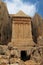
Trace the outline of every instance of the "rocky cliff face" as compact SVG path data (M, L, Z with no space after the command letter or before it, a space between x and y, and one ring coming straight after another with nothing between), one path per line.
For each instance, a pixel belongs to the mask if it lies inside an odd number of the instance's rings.
M2 2L0 2L0 44L6 44L10 41L11 35L11 18L9 16L7 9L6 4Z
M35 14L35 15L32 19L32 30L33 40L37 43L38 43L37 40L39 37L43 37L43 20L41 16L37 14Z

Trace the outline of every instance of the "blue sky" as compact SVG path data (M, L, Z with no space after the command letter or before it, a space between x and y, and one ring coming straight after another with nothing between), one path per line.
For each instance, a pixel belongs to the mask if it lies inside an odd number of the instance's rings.
M28 15L32 17L36 14L34 13L37 13L41 15L43 18L43 0L2 0L7 3L7 7L10 14L15 14L20 10L21 10L27 14Z

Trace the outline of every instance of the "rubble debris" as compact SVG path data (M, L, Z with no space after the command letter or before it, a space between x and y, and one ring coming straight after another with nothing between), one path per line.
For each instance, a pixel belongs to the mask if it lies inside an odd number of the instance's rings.
M41 52L39 48L38 49L36 48L37 49L33 50L31 57L31 59L35 61L37 63L41 63L42 55L41 57Z
M39 36L37 40L38 44L36 45L40 46L43 46L43 37L41 36Z
M20 65L25 65L25 63L21 60L19 59L21 58L11 58L10 60L10 64L14 64L15 65L15 64Z
M1 55L0 57L0 64L3 63L4 63L8 64L9 62L9 60L8 59L4 59Z
M27 65L40 65L40 63L36 63L35 61L31 60L27 61L24 63Z

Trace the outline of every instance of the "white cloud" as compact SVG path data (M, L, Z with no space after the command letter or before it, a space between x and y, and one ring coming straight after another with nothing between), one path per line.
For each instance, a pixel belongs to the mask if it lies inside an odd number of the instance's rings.
M15 14L20 10L24 11L25 13L32 17L32 15L33 17L37 10L36 7L37 2L36 4L32 4L28 3L30 4L25 4L20 0L12 0L12 2L8 1L10 0L5 0L6 4L7 2L7 7L10 14Z

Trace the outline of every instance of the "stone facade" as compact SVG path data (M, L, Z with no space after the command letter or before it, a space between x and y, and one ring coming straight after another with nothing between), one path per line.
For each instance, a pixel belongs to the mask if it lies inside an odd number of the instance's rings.
M29 51L29 47L34 47L35 45L34 41L33 43L32 35L31 22L31 17L30 17L25 14L24 16L24 12L20 11L15 15L12 15L12 37L11 42L13 45L14 46L20 51L18 52L21 53L21 51L27 51L28 52ZM19 54L19 55L20 55L21 54Z
M32 18L25 14L24 12L20 11L16 14L11 15L13 14L8 14L8 13L5 3L1 2L0 3L0 15L1 13L0 18L0 65L29 65L33 63L33 65L42 65L43 63L43 44L42 46L43 42L43 31L41 29L43 26L41 22L42 27L38 26L39 22L40 21L35 22L37 21L35 20L41 19L38 17L38 19L37 18L35 14L35 19L34 17L32 21ZM42 31L42 36L41 34Z

